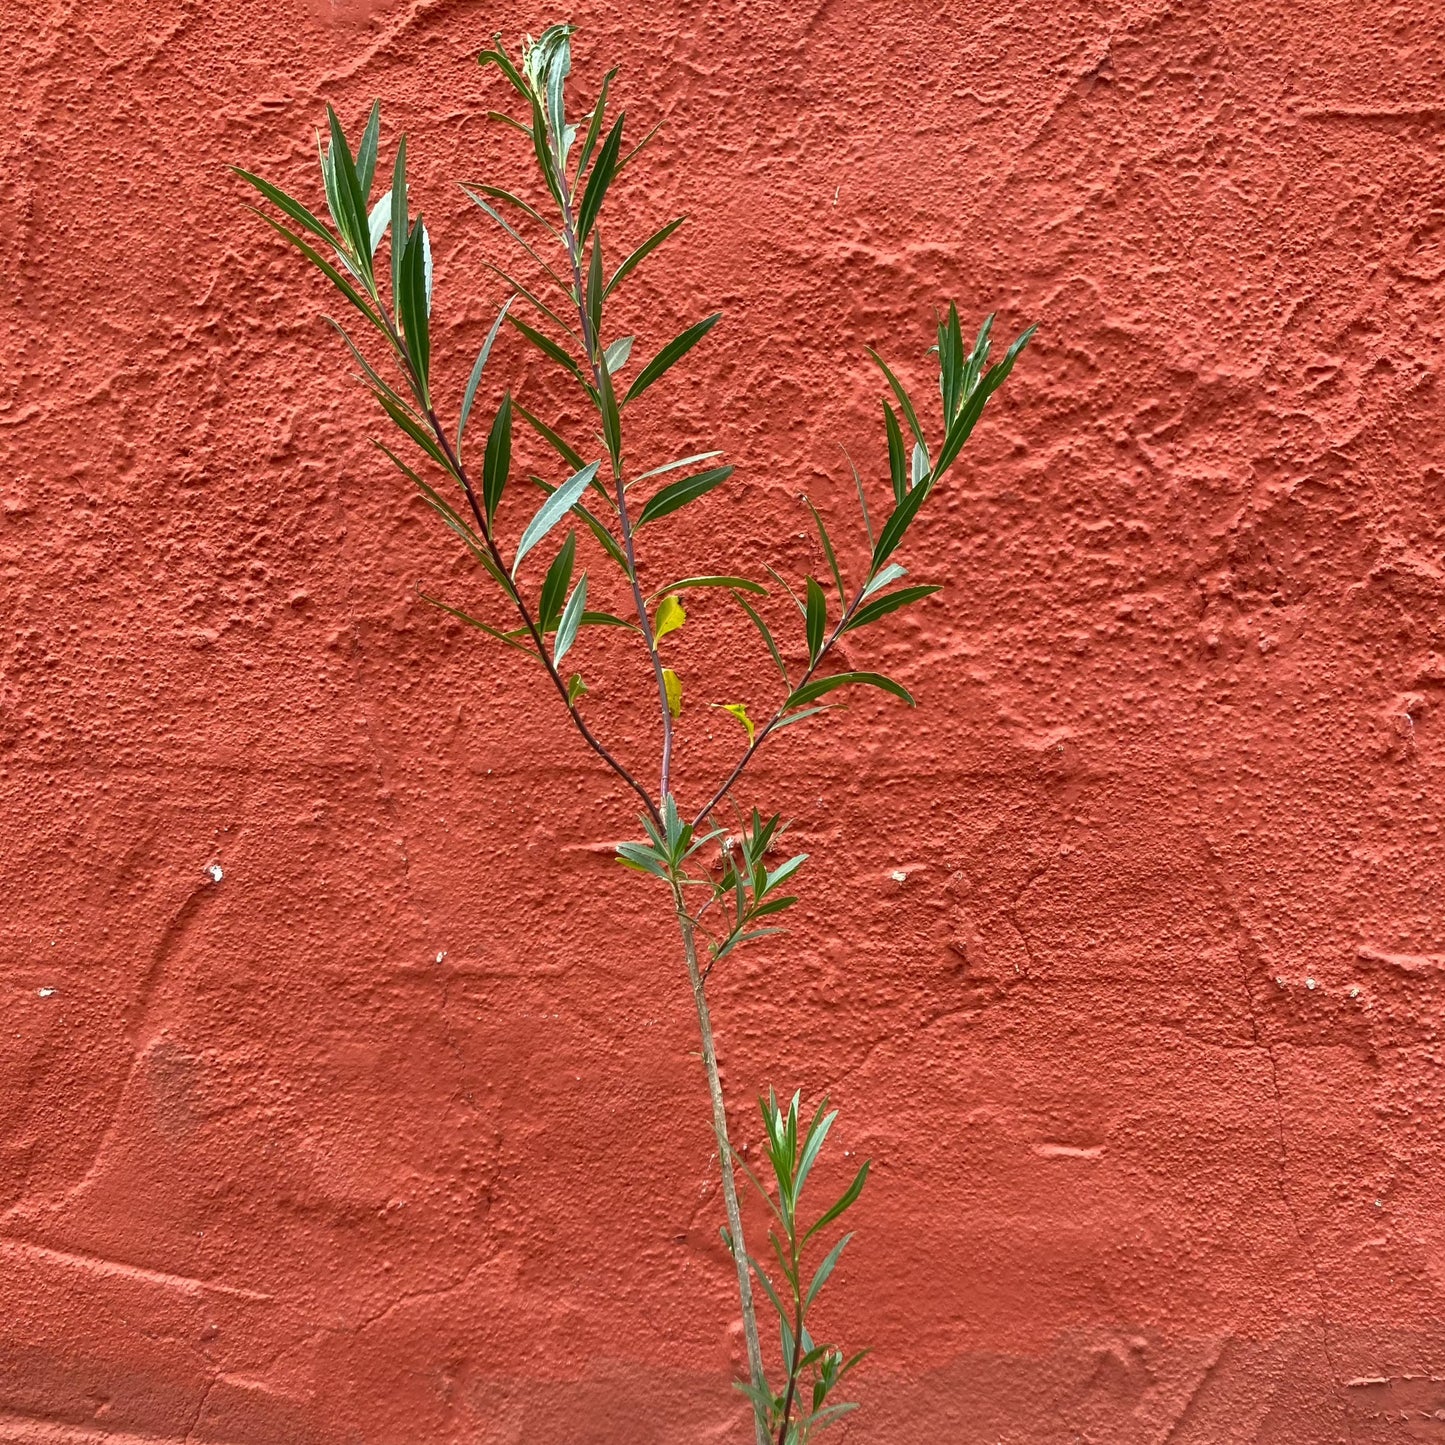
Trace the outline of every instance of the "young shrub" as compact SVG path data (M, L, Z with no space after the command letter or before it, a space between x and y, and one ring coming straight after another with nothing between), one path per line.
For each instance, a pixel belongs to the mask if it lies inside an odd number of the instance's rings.
M739 948L777 931L775 920L797 901L791 889L807 855L768 865L787 825L753 808L731 835L713 820L722 804L735 802L751 761L776 733L829 712L844 689L873 688L913 705L905 687L878 672L828 670L840 637L877 624L940 589L938 583L907 584L899 555L913 525L1033 333L1025 330L990 367L991 315L966 348L956 305L936 328L941 412L930 447L920 410L884 359L871 351L892 398L882 400L889 486L875 531L863 481L854 471L869 558L861 576L848 581L821 516L811 505L834 594L811 575L797 592L768 568L797 608L808 660L793 672L760 606L770 590L756 578L706 573L647 590L639 560L639 537L683 509L718 499L734 471L707 448L639 470L629 408L700 345L722 318L715 311L661 343L608 333L608 302L683 224L679 218L638 241L608 272L600 225L612 183L651 139L625 144L625 113L609 116L610 71L590 111L567 121L572 26L556 24L522 46L519 64L497 42L479 61L497 68L519 103L519 113L496 116L525 140L533 173L527 194L480 182L462 186L484 218L502 231L533 269L528 283L498 271L507 291L450 418L432 389L432 246L425 223L409 206L406 136L397 139L388 191L379 191L380 106L374 103L354 151L330 106L319 162L327 220L259 175L237 171L280 215L256 213L315 267L345 300L351 331L330 320L376 403L410 449L376 444L470 558L492 600L484 615L427 598L484 636L531 659L584 743L638 798L642 838L618 846L621 863L659 884L677 928L700 1037L741 1311L757 1441L800 1445L852 1407L832 1395L859 1358L813 1341L806 1321L848 1238L840 1240L805 1281L804 1248L858 1198L868 1171L865 1163L844 1196L804 1230L797 1215L803 1187L836 1117L820 1108L802 1129L797 1095L784 1110L772 1096L762 1105L773 1185L775 1278L746 1250L706 990L709 974ZM681 594L701 587L728 593L755 629L778 680L779 700L757 721L743 702L714 701L737 720L747 741L735 763L700 802L685 808L674 791L674 723L684 705L682 680L663 662L658 642L687 621ZM588 628L626 628L656 691L661 748L654 773L623 762L594 726L579 660ZM597 436L567 435L507 392L490 418L474 417L479 390L504 325L542 356L597 416ZM519 422L537 433L561 460L555 481L536 477L537 506L515 537L498 524L499 507L514 477L512 433ZM753 1304L755 1278L780 1316L780 1371L769 1385ZM626 615L599 609L592 567L622 587Z

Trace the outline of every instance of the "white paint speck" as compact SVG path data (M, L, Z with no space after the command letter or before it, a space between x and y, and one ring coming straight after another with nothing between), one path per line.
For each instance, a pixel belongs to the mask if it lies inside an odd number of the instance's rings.
M1306 978L1306 985L1307 989L1312 990L1316 989L1317 983L1315 979L1311 978Z
M206 870L213 883L219 883L224 878L223 869L219 864L213 863Z
M48 998L54 995L57 990L53 987L40 987L37 991L39 997L44 998Z
M446 950L437 952L435 961L439 964L442 963L446 956Z
M892 880L899 883L905 883L907 880L907 873L903 870L894 870L889 875Z
M1358 986L1354 986L1349 989L1349 997L1354 998L1358 998L1361 992Z

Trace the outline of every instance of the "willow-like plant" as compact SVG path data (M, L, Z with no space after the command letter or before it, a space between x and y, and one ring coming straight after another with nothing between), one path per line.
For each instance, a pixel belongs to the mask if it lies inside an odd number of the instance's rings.
M835 1116L819 1111L801 1131L797 1103L762 1102L774 1188L763 1191L781 1230L772 1236L780 1272L775 1282L746 1249L706 989L710 973L738 949L778 930L773 921L797 901L788 890L807 855L768 865L786 829L779 816L749 809L731 831L715 821L725 806L735 806L748 766L774 735L836 706L822 701L842 689L867 686L913 705L903 685L876 672L827 670L839 641L940 590L937 584L899 585L906 573L894 555L1032 334L1027 330L989 367L991 315L967 348L953 304L936 329L942 428L930 448L919 409L883 358L871 351L892 396L881 403L888 459L886 514L874 529L863 481L854 468L867 559L849 581L820 513L809 503L835 595L810 575L796 592L772 567L764 570L798 613L805 660L790 665L765 615L776 594L755 578L706 572L651 587L639 560L639 536L725 486L734 470L712 449L638 469L646 447L631 426L633 409L721 320L714 312L661 345L629 376L637 337L607 335L607 303L684 221L674 220L639 241L608 271L600 224L610 188L656 131L624 150L624 113L608 123L609 72L590 111L569 124L566 104L573 26L555 25L522 46L519 65L496 43L479 60L498 69L521 103L522 116L494 116L526 139L535 171L528 195L479 181L462 189L530 265L529 284L492 266L507 293L447 422L434 392L432 250L426 226L410 206L405 135L396 144L389 190L374 201L381 131L379 102L374 104L354 152L330 106L327 139L318 143L328 222L271 182L237 170L283 217L256 212L325 276L364 325L355 336L329 317L374 400L416 453L410 460L378 441L376 446L419 493L475 564L494 609L425 599L538 667L581 738L640 801L642 839L617 845L620 862L660 884L677 925L699 1031L727 1218L721 1232L735 1263L748 1363L747 1381L759 1445L801 1443L852 1407L831 1394L857 1359L811 1339L806 1318L847 1241L837 1243L804 1287L802 1249L856 1200L867 1175L866 1163L837 1201L800 1234L797 1203ZM746 701L710 700L735 718L746 741L734 765L690 808L675 793L674 722L682 713L683 682L663 660L662 641L686 622L682 593L704 587L727 592L756 630L777 677L779 698L756 722ZM661 751L655 773L624 761L600 736L579 662L588 628L621 628L634 637L656 692ZM504 324L548 361L596 414L596 432L570 435L506 392L489 421L480 460L468 432L486 370ZM536 433L564 464L559 481L532 476L534 503L518 529L512 434L519 421ZM768 1377L752 1299L755 1277L780 1316L780 1368ZM624 599L616 612L593 605L607 586L612 578ZM385 242L387 286L377 262Z

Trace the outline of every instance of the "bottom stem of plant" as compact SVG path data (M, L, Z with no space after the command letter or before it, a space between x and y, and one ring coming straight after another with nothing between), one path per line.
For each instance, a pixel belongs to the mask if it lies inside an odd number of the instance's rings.
M750 1379L755 1388L762 1388L764 1379L760 1343L752 1294L750 1268L744 1240L731 1151L728 1137L725 1105L702 975L699 967L693 928L688 920L679 918L685 955L696 1011L704 1064L711 1100L713 1125L718 1151L726 1215L736 1268ZM757 1445L770 1445L766 1425L753 1410Z

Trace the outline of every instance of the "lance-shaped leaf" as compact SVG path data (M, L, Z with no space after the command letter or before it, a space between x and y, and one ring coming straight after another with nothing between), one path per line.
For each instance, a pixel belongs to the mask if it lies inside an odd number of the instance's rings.
M642 393L663 375L710 331L721 318L722 313L718 312L695 324L668 343L647 365L631 385L624 399L624 403L629 403Z
M986 315L981 325L973 349L965 363L962 392L965 401L971 396L987 361L991 342L991 334L995 319L995 313Z
M707 453L697 454L667 463L640 474L632 479L633 484L659 475L704 461L710 460L723 454L719 449Z
M608 188L616 171L625 117L625 110L619 116L602 147L587 183L578 213L577 234L579 244L584 244L596 220Z
M574 642L585 611L587 591L587 575L584 571L567 603L557 627L553 660L558 667Z
M732 595L753 623L763 640L786 686L791 686L786 667L772 634L761 616L737 591L733 590Z
M352 283L303 239L274 219L255 207L247 207L312 262L371 323L379 329L384 329L381 319Z
M519 403L514 403L515 411L574 468L579 469L585 465L585 461L579 453L557 433Z
M390 270L392 282L393 309L399 311L405 253L410 234L406 174L406 138L403 134L399 140L394 166L391 194L391 222Z
M929 494L931 488L925 484L912 489L896 507L883 527L874 548L872 559L872 570L876 570L897 547Z
M654 643L659 642L667 635L682 628L686 620L686 613L677 596L667 595L657 609L653 622Z
M882 403L887 434L891 478L895 504L900 503L909 489L908 465L904 441L897 417L889 403L885 399Z
M571 582L576 550L576 531L569 531L567 538L547 572L542 585L539 602L538 627L544 633L556 629Z
M409 355L425 402L428 391L430 351L429 330L429 310L426 291L426 275L427 241L423 222L419 216L407 244L402 266L402 274L397 296L398 309Z
M391 192L387 191L372 207L369 214L369 233L370 253L373 259L390 224L391 216Z
M831 1274L852 1236L850 1233L842 1237L825 1258L816 1271L804 1300L803 1308L805 1312L811 1307L821 1289Z
M462 454L463 435L485 367L495 340L514 298L509 297L500 310L487 335L476 359L465 390L458 422L456 447L458 459Z
M356 164L358 179L364 204L369 201L378 153L380 117L380 99L373 102L357 153Z
M739 590L766 596L768 591L760 584L750 579L734 576L724 576L704 575L683 578L659 588L649 595L648 600L652 600L663 594L689 588L722 588Z
M880 356L871 348L867 348L868 353L883 373L898 400L915 438L918 443L926 447L926 442L913 405L904 387Z
M861 593L858 602L864 602L871 596L885 587L907 575L907 570L898 563L890 563L874 576Z
M419 592L418 595L429 604L474 628L535 660L540 660L537 653L530 648L519 643L501 631L461 610L450 606L428 594Z
M687 217L680 217L661 228L635 249L620 265L605 288L604 298L612 293L641 261L683 224Z
M511 568L514 579L524 558L571 509L579 500L598 470L599 463L593 462L558 487L546 500L524 530Z
M584 174L600 134L605 112L607 97L611 82L618 73L615 67L604 77L595 106L591 115L588 128L579 157L577 174L579 178Z
M938 354L940 369L940 387L945 423L951 423L964 396L964 351L960 323L956 305L951 303L947 319L938 328Z
M806 580L806 612L805 625L810 661L816 663L822 651L824 643L826 624L826 599L820 585L811 575Z
M612 464L614 476L620 476L622 464L621 453L621 430L620 411L611 374L604 366L599 373L600 386L597 393L603 426L603 436Z
M808 498L804 497L805 504L813 516L830 570L839 594L840 604L846 605L844 582L834 549L820 513Z
M893 694L911 706L915 703L912 695L900 684L882 675L868 672L850 672L815 679L794 690L784 704L784 709L800 707L840 687L860 685L875 687Z
M682 685L680 679L672 669L662 668L664 687L669 713L675 719L680 717L682 709Z
M915 443L912 453L910 488L916 488L927 478L930 469L928 453L925 447L920 444Z
M832 1206L811 1226L803 1237L802 1243L805 1243L837 1218L854 1203L861 1193L867 1178L870 1166L870 1162L865 1162L859 1172L842 1197Z
M508 317L510 324L544 353L563 367L586 386L589 394L593 394L593 389L588 385L578 362L558 344L515 317Z
M728 479L735 470L732 465L709 470L669 484L661 489L645 504L636 524L637 529L677 510L705 494Z
M615 374L627 365L635 338L630 335L611 342L604 350L604 363L610 374Z
M294 221L333 248L337 246L337 238L312 212L278 187L256 175L237 167L231 167L232 171L278 207Z
M508 390L490 428L485 455L483 473L483 496L484 508L489 528L492 523L504 492L510 471L511 456L512 406L511 395Z
M880 596L858 608L845 626L844 631L850 631L876 621L902 607L941 590L937 585L922 585L905 588Z

